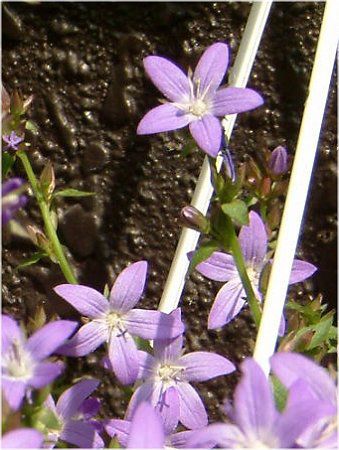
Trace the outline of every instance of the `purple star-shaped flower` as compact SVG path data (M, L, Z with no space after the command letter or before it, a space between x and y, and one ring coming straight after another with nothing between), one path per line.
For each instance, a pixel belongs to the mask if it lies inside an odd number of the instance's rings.
M39 389L51 383L56 377L60 375L63 369L63 363L44 362L44 360L57 350L74 331L78 323L64 320L60 320L49 323L37 331L26 340L20 328L12 318L2 314L2 389L6 400L12 410L15 411L19 409L26 392L29 393L33 389Z
M217 281L226 282L219 291L216 297L210 312L208 320L208 329L214 329L219 328L231 321L241 310L246 302L246 294L233 259L232 255L221 252L214 252L210 257L195 267L200 273L210 279ZM265 225L258 214L252 211L249 213L249 225L241 228L239 236L239 240L245 262L248 275L257 298L261 301L261 294L259 291L259 282L262 271L267 262L266 256L268 240ZM293 263L289 284L297 283L304 280L312 275L317 270L315 266L307 262L295 259ZM283 319L279 329L280 334L284 334L285 322Z
M147 73L155 85L169 101L149 111L140 122L137 129L138 134L150 134L183 128L188 124L191 133L200 148L212 157L216 157L220 149L222 136L222 128L218 117L248 111L261 105L263 101L260 95L251 89L231 87L218 89L223 79L229 63L229 55L228 46L223 43L215 43L206 49L199 61L193 75L186 76L180 68L165 58L156 56L149 56L144 59L144 66Z
M27 197L22 194L23 185L25 184L25 180L16 177L8 180L2 184L2 224L5 225L8 221L12 219L16 211L22 207L27 203Z
M241 368L243 373L241 380L236 388L234 396L234 408L231 413L231 417L234 424L213 424L197 432L188 441L187 445L191 448L202 448L218 446L222 448L293 448L297 439L305 429L327 414L328 410L326 403L310 398L305 399L304 395L309 388L303 383L297 383L291 386L286 407L282 413L278 412L275 406L274 398L269 381L258 364L252 358L247 358L242 364ZM299 397L299 402L289 399Z
M141 409L146 410L146 407L142 405L147 405L147 410L148 412L152 410L152 415L157 417L161 424L161 437L163 440L165 447L180 448L186 448L186 444L188 440L195 432L195 430L184 431L175 433L173 432L173 428L168 428L168 425L173 426L173 424L163 423L162 418L154 409L149 403L143 402L136 408L132 421L117 419L108 420L105 424L105 430L112 438L116 436L119 442L124 448L127 447L132 431L132 425L135 421L138 414ZM136 439L141 436L148 435L149 431L151 432L150 443L155 446L150 448L159 447L152 441L153 437L153 427L159 427L159 425L155 423L155 420L150 417L150 424L145 424L144 420L137 433L135 431ZM167 398L171 401L175 400L176 396L175 387L170 387L167 392ZM137 440L134 446L139 448L145 448L140 445L141 441ZM144 418L147 416L144 413ZM145 445L144 441L141 442Z
M1 448L5 449L14 448L30 448L34 449L41 448L43 443L44 438L43 434L36 430L31 428L20 428L8 432L4 434L1 438Z
M306 448L335 448L338 442L337 415L337 391L335 383L324 368L320 366L310 359L300 354L288 352L278 352L271 359L271 367L273 372L288 389L301 380L309 387L307 394L309 398L322 403L325 402L328 406L328 414L308 428L302 434L297 440L298 446ZM300 397L298 394L295 399L296 402L300 401Z
M98 411L98 403L96 399L86 399L97 387L100 381L93 379L84 379L62 393L56 404L50 394L43 405L54 414L57 425L52 431L48 430L45 445L52 449L60 438L61 439L80 448L104 448L104 443L97 431L97 423L91 419Z
M103 343L108 342L108 355L114 372L121 383L126 384L132 383L137 379L139 366L138 359L138 351L132 335L138 336L144 339L158 339L173 338L184 332L184 327L181 321L172 316L156 311L151 310L133 309L143 292L146 279L147 267L147 261L141 261L133 264L123 270L116 280L110 293L109 301L99 292L86 286L66 284L57 286L54 290L82 314L90 319L59 351L62 354L72 356L83 356L93 351Z
M4 150L8 150L12 149L14 150L18 150L18 144L20 144L24 139L16 134L15 131L13 131L9 134L11 135L5 135L3 136L3 140L8 144L4 149Z
M145 351L139 351L139 357L140 369L138 378L144 380L143 384L135 391L130 401L125 419L130 420L137 406L144 401L150 402L159 412L163 418L166 430L174 429L179 420L185 426L190 429L200 428L206 425L208 420L204 404L195 389L189 383L205 381L218 376L228 374L235 370L235 366L227 359L214 353L206 352L195 352L181 356L183 340L183 335L171 340L154 341L154 357ZM170 391L171 386L175 389Z

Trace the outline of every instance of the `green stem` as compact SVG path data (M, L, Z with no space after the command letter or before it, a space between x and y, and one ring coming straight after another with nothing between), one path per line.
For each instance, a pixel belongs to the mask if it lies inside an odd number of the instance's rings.
M258 329L260 324L261 316L261 310L258 301L256 297L250 280L247 273L245 263L242 252L235 230L233 223L229 219L229 224L228 228L230 239L229 243L236 266L242 283L246 293L248 303L255 323Z
M72 284L77 284L77 280L69 263L65 255L52 222L49 207L40 190L37 179L26 153L24 151L20 151L16 154L21 160L32 188L32 189L40 208L45 227L45 231L52 245L54 253L58 261L60 267L67 281Z

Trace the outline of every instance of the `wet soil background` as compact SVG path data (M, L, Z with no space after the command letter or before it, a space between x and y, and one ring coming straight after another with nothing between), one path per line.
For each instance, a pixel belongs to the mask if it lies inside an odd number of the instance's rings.
M136 126L146 111L157 104L161 96L144 74L142 60L146 55L157 54L170 58L186 69L194 66L205 47L217 41L227 41L234 61L250 8L248 3L65 3L3 3L3 41L2 74L4 86L11 92L16 87L26 96L34 94L35 99L29 115L38 124L39 132L29 137L32 143L30 158L38 174L50 159L56 170L58 186L95 191L93 198L60 200L58 205L59 231L62 241L68 248L81 283L102 290L106 282L111 285L118 273L129 263L143 259L149 262L148 282L142 306L156 309L180 232L179 213L181 208L190 201L204 156L198 149L185 160L180 153L187 135L183 131L143 137L136 136ZM294 152L324 6L322 2L280 2L274 4L248 85L262 93L266 104L257 110L239 115L230 146L239 161L260 148L286 145L290 152ZM326 302L334 305L336 297L336 109L336 82L334 78L331 88L298 256L318 265L319 269L313 279L293 289L296 297L324 295ZM75 312L52 292L52 287L64 281L57 266L45 262L18 272L14 268L34 251L32 245L25 239L5 234L3 238L3 310L22 320L32 317L38 305L43 304L49 315L56 312L63 318L78 318ZM251 352L255 336L248 312L244 311L237 319L220 331L207 331L207 315L219 286L194 273L188 280L182 302L183 314L187 329L186 350L213 350L238 363ZM66 382L84 374L90 374L103 380L100 391L106 416L122 416L127 405L113 375L102 370L98 363L101 351L78 360L70 359ZM234 374L199 385L199 390L208 407L211 421L222 418L219 407L225 397L231 397L238 375ZM21 224L40 223L38 208L32 198L27 209L18 216ZM18 165L15 173L22 173Z

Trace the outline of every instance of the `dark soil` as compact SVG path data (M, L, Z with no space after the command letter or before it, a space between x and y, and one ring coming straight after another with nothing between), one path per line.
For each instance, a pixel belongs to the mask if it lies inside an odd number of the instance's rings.
M129 263L143 259L149 260L148 284L143 303L146 308L157 308L180 231L178 217L181 208L190 201L204 155L197 150L185 160L180 154L186 135L180 132L141 137L136 136L136 125L146 111L157 104L160 94L144 75L142 60L146 55L157 54L169 57L184 67L193 67L204 49L215 41L227 41L234 60L250 8L248 3L66 3L3 4L3 83L9 91L18 88L26 96L33 93L35 98L30 113L39 128L38 134L30 137L33 143L30 158L38 174L49 159L54 163L59 187L65 186L94 191L95 197L78 200L63 200L59 202L60 235L76 266L80 282L102 290L106 282L111 285L116 275ZM261 148L285 144L292 154L295 148L324 6L322 2L279 2L274 4L249 84L263 94L266 104L258 110L239 116L232 138L231 147L239 160ZM296 297L324 295L326 302L334 304L336 297L336 139L335 80L333 80L320 142L317 162L298 255L320 268L312 280L295 289ZM52 293L52 287L64 281L57 266L44 262L17 273L13 268L34 250L27 240L5 235L3 254L3 310L25 321L34 314L37 306L43 304L50 315L55 311L63 318L77 317L74 311ZM186 342L188 350L211 350L226 356L237 363L251 353L255 333L246 311L221 331L206 331L208 312L219 286L194 273L187 284L182 304L187 329ZM107 416L122 416L126 405L122 392L112 376L98 367L99 352L78 360L72 359L67 378L68 382L82 374L93 374L102 380L101 392ZM208 405L211 421L221 418L219 407L223 399L232 394L237 374L199 385L200 392ZM21 223L40 223L39 214L33 198L27 209L19 215Z

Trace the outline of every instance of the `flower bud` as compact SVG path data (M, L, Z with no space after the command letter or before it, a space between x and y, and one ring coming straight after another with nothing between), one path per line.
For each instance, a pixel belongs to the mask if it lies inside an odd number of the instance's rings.
M282 147L283 146L279 146L275 148L271 154L268 162L268 166L272 173L277 176L286 173L288 169L288 157L286 148Z
M203 233L209 233L210 225L208 220L198 209L193 206L185 206L181 211L181 220L185 226L193 229Z

